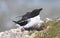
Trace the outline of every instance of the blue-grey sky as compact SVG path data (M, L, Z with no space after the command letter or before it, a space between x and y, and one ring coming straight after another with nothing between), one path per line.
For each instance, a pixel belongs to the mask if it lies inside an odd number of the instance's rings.
M8 6L7 2L10 1L11 4L12 2L12 4L17 6L17 7L21 6L22 7L26 6L24 7L40 7L38 6L45 7L55 7L53 6L58 7L60 7L60 0L0 0L0 10L8 10Z
M28 6L30 5L31 6L60 6L60 0L16 0L15 2L18 6L19 4Z
M3 31L9 29L14 28L15 24L14 26L14 22L13 24L11 18L16 17L14 16L19 16L20 14L20 16L24 13L29 12L36 8L37 9L42 7L43 8L44 8L42 12L40 13L41 17L41 18L45 19L45 18L49 17L53 18L60 17L60 0L0 0L0 31Z

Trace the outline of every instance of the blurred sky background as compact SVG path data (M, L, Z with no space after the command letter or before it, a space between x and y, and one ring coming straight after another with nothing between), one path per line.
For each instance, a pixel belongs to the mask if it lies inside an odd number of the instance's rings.
M11 18L18 16L20 16L26 13L26 12L30 12L35 9L43 8L43 11L42 9L40 16L41 14L41 19L44 19L48 17L49 18L55 18L60 17L60 0L0 0L0 32L3 31L8 30L14 28L16 28L15 24L12 22Z

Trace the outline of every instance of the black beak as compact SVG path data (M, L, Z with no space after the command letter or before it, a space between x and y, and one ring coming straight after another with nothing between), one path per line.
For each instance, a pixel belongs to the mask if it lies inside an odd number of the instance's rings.
M40 8L39 11L43 10L43 8Z

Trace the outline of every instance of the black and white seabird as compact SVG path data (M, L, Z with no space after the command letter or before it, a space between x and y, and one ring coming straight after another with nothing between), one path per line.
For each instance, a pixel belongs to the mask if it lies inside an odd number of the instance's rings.
M21 19L17 21L13 21L13 22L22 27L26 30L38 29L37 30L39 29L37 28L41 26L36 26L40 23L44 23L43 22L40 18L40 14L39 16L40 11L44 8L39 8L41 9L36 9L31 12L27 12L24 16L23 14Z

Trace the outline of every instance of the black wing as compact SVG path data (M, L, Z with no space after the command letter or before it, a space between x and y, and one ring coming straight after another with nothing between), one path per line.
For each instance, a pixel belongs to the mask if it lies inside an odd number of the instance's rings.
M22 16L22 19L17 21L13 21L13 22L22 26L26 25L28 22L27 18L28 20L30 17L30 13L28 11L26 14Z
M27 24L29 22L27 21L20 22L14 21L13 22L20 25L21 26L23 26Z

